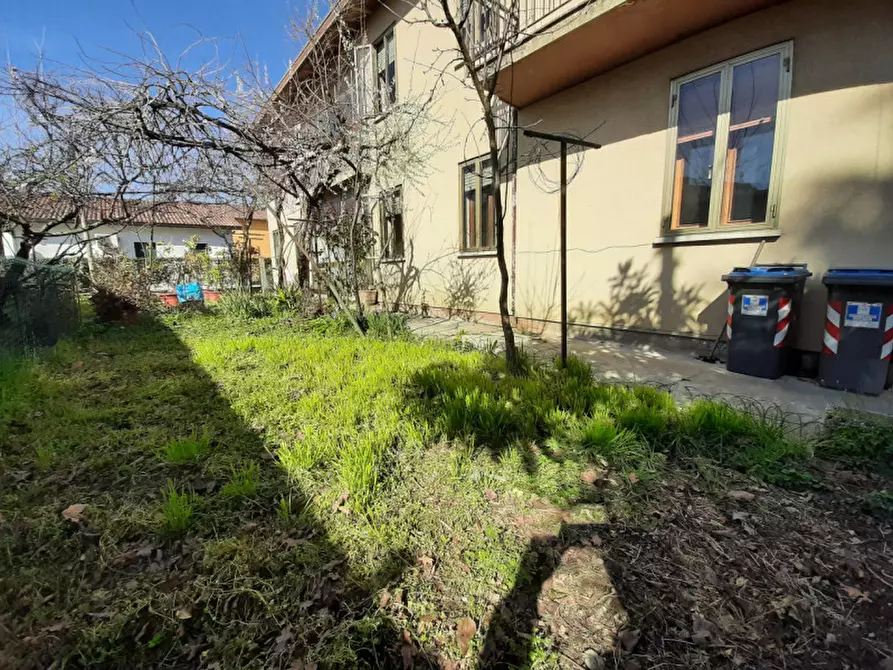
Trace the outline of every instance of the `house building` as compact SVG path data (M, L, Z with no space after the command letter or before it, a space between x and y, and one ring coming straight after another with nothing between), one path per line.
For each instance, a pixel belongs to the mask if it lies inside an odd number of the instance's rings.
M819 277L831 265L893 267L893 5L889 0L552 0L542 3L520 0L522 31L499 68L496 94L516 112L517 127L570 135L601 144L601 149L572 149L568 159L568 293L572 333L620 337L672 337L679 341L715 337L725 322L727 295L722 273L752 262L807 262L814 276L806 286L798 348L820 351L826 294ZM374 45L375 85L396 98L440 87L434 108L452 141L432 144L425 172L386 186L399 195L399 209L378 207L372 221L383 234L399 226L399 244L380 249L383 279L410 277L404 303L435 311L471 313L484 320L497 314L498 271L493 251L492 189L496 187L482 135L479 103L458 76L444 77L446 54L455 46L450 31L429 24L422 4L341 1L363 15L359 42ZM559 319L558 147L517 131L514 168L501 185L506 209L505 253L511 274L509 306L521 328L547 329ZM300 254L284 245L278 254L285 278L296 277ZM493 15L490 5L479 5L472 28L485 37ZM289 207L269 222L275 240L289 224ZM312 42L285 77L293 77Z
M85 207L71 226L55 226L52 234L43 239L32 251L33 259L50 260L78 253L88 247L96 251L107 245L119 250L126 256L132 258L144 258L150 255L174 258L184 256L189 245L195 244L196 251L205 251L214 256L226 253L233 241L233 234L240 230L239 211L231 206L202 203L174 203L159 205L150 209L140 209L127 218L111 216L99 203L93 207ZM26 216L38 231L42 225L61 220L66 214L67 204L55 199L46 198L30 203ZM20 229L14 227L3 233L2 255L13 256L19 247Z
M233 243L240 248L247 240L252 255L267 259L272 257L269 231L266 210L259 210L252 213L250 220L242 216L235 218L239 228L233 232Z

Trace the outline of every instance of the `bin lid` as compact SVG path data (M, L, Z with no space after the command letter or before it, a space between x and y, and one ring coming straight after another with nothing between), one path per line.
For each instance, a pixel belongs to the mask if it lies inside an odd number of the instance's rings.
M888 286L893 287L893 269L867 268L832 268L827 271L823 277L823 283L827 285L849 285L872 286Z
M730 272L722 276L723 281L734 283L793 283L812 276L806 264L793 263L795 264L762 264L750 266L736 267Z

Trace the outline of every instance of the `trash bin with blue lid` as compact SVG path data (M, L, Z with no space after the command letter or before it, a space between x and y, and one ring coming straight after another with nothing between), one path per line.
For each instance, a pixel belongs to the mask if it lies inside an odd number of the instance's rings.
M734 372L773 379L792 371L795 360L790 347L795 338L800 306L806 279L812 275L805 264L765 264L746 267L736 267L721 278L729 284L729 298L726 336L728 340L727 369Z
M876 395L891 385L891 355L893 351L893 269L851 268L832 268L822 277L828 293L822 353L819 365L819 381L825 387Z

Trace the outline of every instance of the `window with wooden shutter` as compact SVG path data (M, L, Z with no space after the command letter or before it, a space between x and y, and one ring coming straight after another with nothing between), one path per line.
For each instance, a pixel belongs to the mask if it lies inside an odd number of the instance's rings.
M495 249L495 190L498 186L492 165L489 157L482 157L463 163L460 167L461 207L461 219L460 250L465 251L485 251Z

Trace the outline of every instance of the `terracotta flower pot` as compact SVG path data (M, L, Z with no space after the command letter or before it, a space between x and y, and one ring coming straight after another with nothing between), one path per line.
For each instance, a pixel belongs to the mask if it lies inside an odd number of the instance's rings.
M203 293L205 302L214 302L218 301L221 297L221 292L214 290L203 289Z
M161 293L157 295L167 307L177 307L178 303L177 293Z
M373 289L371 290L360 290L359 295L360 299L364 305L369 306L376 305L378 302L378 291Z

